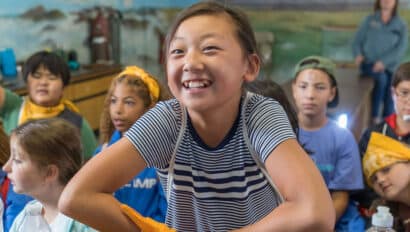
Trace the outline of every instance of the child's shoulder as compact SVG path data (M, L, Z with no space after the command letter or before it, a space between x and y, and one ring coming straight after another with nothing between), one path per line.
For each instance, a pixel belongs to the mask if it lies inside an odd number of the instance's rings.
M271 105L271 107L278 107L281 105L275 99L257 94L249 92L248 93L246 97L247 99L247 107L262 107L267 105Z
M164 100L165 101L160 101L156 104L154 108L169 108L176 109L181 108L181 104L180 103L177 99L173 98L172 99Z
M341 135L339 134L349 135L353 135L351 131L347 128L341 126L335 121L331 119L329 119L327 124L323 127L330 129L328 130L332 130L332 132Z
M175 98L173 99L168 100L164 101L161 101L156 104L155 107L150 110L153 113L154 117L164 117L174 116L179 117L181 116L183 111L183 107L180 102L176 99ZM145 115L150 115L149 113ZM151 117L153 116L148 116Z
M330 139L332 138L336 138L339 140L347 136L353 136L353 135L348 129L340 127L337 123L331 119L327 119L329 120L320 128L316 130L312 131L307 131L302 128L300 128L301 135L302 134L306 134L309 136L315 136L317 139L322 138L326 138Z
M28 202L25 207L24 210L29 211L31 213L37 213L37 211L40 215L43 207L43 206L39 201L35 200L32 200Z
M352 132L347 128L342 127L336 122L332 120L329 120L326 126L328 129L327 131L329 135L331 135L338 139L336 140L338 141L345 144L355 144L357 143Z

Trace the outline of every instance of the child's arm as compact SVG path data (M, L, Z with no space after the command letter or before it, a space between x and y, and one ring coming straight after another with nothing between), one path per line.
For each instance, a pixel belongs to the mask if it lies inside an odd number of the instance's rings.
M299 145L295 139L288 139L280 144L270 154L265 163L267 169L272 179L277 186L286 201L257 223L238 230L239 231L284 231L288 232L293 231L330 231L334 230L335 220L335 212L329 192L327 189L323 179L312 161Z
M105 231L138 231L136 227L121 210L119 202L113 197L112 193L125 184L137 174L145 168L146 163L128 139L124 138L104 150L98 155L89 160L71 180L66 187L61 196L59 202L59 208L61 212L83 223L91 226L98 230Z
M348 205L349 201L349 193L346 191L334 191L330 193L332 194L331 195L333 203L336 213L336 221L340 220L339 219L344 213Z

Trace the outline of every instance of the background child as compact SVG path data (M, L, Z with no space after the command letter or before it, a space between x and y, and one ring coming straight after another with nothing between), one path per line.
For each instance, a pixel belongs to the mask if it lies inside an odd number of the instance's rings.
M395 218L395 227L396 231L401 231L410 232L410 148L402 143L394 139L377 132L372 132L368 147L363 158L363 166L364 172L367 182L383 200L388 201L383 204L388 204Z
M302 146L309 151L312 158L321 172L328 188L331 194L336 212L336 218L340 219L347 209L349 201L349 191L363 189L362 175L360 157L357 144L351 132L346 129L340 127L326 116L328 105L337 106L338 96L337 84L335 77L335 64L330 60L326 58L317 56L310 56L301 60L295 67L294 80L292 84L293 95L298 113L299 127L299 141ZM342 231L343 229L337 224L336 229Z
M14 128L28 120L45 118L58 117L64 118L76 126L81 129L81 139L84 151L84 155L86 159L90 158L96 147L96 140L93 132L87 121L79 114L78 110L71 101L63 99L63 88L69 84L71 76L67 64L56 54L44 51L40 51L30 56L24 64L22 72L23 78L27 86L28 97L21 97L7 89L0 87L0 116L2 119L6 133L10 133Z
M11 231L40 231L39 224L32 224L28 221L30 216L38 216L38 220L44 219L47 223L50 231L86 231L86 226L60 213L57 207L58 200L64 187L81 166L83 161L80 138L78 129L64 119L53 118L26 122L18 127L12 132L10 141L11 147L11 157L3 167L13 185L13 189L17 193L30 195L37 200L29 202L16 218L10 230Z
M104 108L101 119L100 132L101 139L103 144L97 148L96 153L119 140L128 129L134 124L137 119L152 107L159 101L164 100L169 97L156 79L140 68L135 66L130 66L113 79L104 104ZM155 168L146 168L126 185L114 193L115 197L121 202L130 206L146 217L150 217L160 222L165 221L167 203L161 186L158 179Z
M259 95L243 93L243 84L256 79L260 66L253 30L244 14L215 2L200 2L181 12L172 26L166 40L166 69L168 85L176 99L159 103L144 115L132 126L121 140L104 150L83 167L67 186L58 205L62 211L98 229L110 231L132 231L136 229L122 212L120 205L110 194L126 183L147 166L158 167L159 177L167 195L168 203L166 224L178 231L229 231L233 230L262 231L330 231L334 224L334 212L329 194L317 169L297 142L283 108L274 100Z
M70 81L70 73L67 64L56 54L44 51L40 51L28 58L23 67L23 77L27 87L28 96L24 97L19 96L13 92L0 86L0 118L2 119L5 130L8 134L19 125L29 120L36 119L59 117L67 120L80 129L81 139L84 155L86 159L90 158L96 148L97 144L93 131L86 120L79 114L77 109L72 102L63 99L63 93L64 87L68 85ZM8 225L12 224L14 218L31 198L21 195L13 193L13 188L9 188L9 193L7 194L5 214L5 231L8 231Z
M359 145L360 152L363 157L368 147L368 145L372 132L377 132L408 145L410 145L410 62L407 62L400 65L395 73L394 72L392 83L392 95L395 112L384 119L384 121L367 129L363 134L360 140ZM372 202L378 198L377 194L371 188L366 188L365 190L361 191L354 195L355 200L359 202L364 215L370 220L371 215L373 212Z

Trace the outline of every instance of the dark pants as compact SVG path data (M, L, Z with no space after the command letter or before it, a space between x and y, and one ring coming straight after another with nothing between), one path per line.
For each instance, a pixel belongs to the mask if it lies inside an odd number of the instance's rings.
M374 63L362 63L360 68L362 76L371 76L374 80L374 88L372 94L372 103L371 114L372 118L379 117L380 108L383 102L382 117L386 117L394 112L394 107L391 94L391 85L392 73L386 70L382 72L373 72L372 70Z

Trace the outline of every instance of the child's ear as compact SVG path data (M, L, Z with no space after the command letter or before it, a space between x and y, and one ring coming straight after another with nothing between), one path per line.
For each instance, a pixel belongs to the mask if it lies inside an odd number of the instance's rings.
M248 64L246 72L244 76L244 81L246 82L250 82L256 79L259 73L260 67L260 61L259 57L255 54L252 54L248 55Z
M391 96L394 101L395 101L396 96L395 92L396 94L395 89L394 87L390 87L391 89Z
M296 90L296 79L293 79L291 84L292 94L293 99L296 100L296 94L295 96Z
M53 181L58 179L59 173L59 169L56 165L52 164L51 164L47 166L46 175L46 181Z
M328 103L329 102L333 101L334 97L335 99L337 88L335 87L331 87L331 91L330 95L328 99Z

